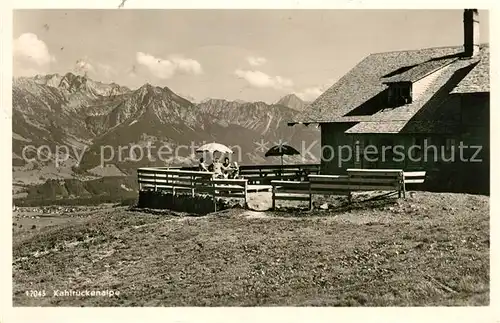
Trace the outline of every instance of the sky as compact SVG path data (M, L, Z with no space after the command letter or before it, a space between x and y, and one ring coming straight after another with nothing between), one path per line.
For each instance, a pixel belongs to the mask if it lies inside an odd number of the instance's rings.
M108 83L114 82L134 89L146 83L168 87L177 93L195 101L213 98L236 100L274 102L286 94L294 93L306 101L312 101L370 53L455 45L463 45L463 10L171 10L119 9L67 10L63 9L41 10L14 10L13 27L13 76L28 76L53 73L63 74L70 72L87 75L92 79ZM481 43L489 42L489 22L488 11L479 10Z

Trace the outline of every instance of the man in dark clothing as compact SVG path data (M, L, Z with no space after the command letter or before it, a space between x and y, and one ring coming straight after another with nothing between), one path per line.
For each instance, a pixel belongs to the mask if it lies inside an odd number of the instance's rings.
M204 158L200 158L199 163L198 170L201 171L207 172L209 171L207 167L204 162Z
M222 171L224 175L224 177L228 178L231 169L229 159L230 158L226 157L222 165Z

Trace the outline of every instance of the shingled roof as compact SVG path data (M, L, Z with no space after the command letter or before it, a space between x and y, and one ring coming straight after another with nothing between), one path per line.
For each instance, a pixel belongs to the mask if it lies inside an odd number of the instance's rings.
M490 92L490 76L489 71L490 67L489 46L483 46L481 53L481 59L479 63L458 85L451 93L471 93L486 92Z
M480 55L470 59L461 59L462 46L432 48L371 54L363 60L318 98L291 123L322 123L356 121L361 121L347 132L399 132L416 113L458 72L468 68L468 73L455 88L450 88L449 92L459 93L480 92L489 91L489 45L481 45ZM386 112L382 111L369 116L365 115L354 116L349 113L379 96L388 88L384 82L393 81L414 81L429 74L434 72L439 74L426 90L419 99L409 104Z
M435 111L448 96L451 90L455 87L457 82L449 82L453 79L460 79L474 68L478 61L460 60L435 72L434 78L425 91L416 99L410 104L392 109L384 110L378 113L373 114L369 120L365 120L357 124L348 130L347 133L389 133L412 132L417 133L428 132L432 132L436 129L433 125L442 121L447 122L446 117L439 114ZM416 127L414 120L417 114L424 111L424 115L420 115ZM410 122L414 125L412 127L408 126ZM452 129L449 125L446 129Z

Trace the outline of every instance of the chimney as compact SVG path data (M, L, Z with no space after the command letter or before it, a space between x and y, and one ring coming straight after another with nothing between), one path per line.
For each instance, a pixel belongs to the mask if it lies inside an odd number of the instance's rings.
M465 9L463 15L464 37L464 56L468 57L472 57L476 55L479 51L480 36L479 31L479 15L477 9Z

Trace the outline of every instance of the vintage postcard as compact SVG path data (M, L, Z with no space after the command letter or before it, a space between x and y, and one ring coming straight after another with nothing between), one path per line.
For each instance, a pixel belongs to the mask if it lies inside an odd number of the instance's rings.
M490 32L490 10L478 8L432 9L137 9L118 2L113 9L16 9L12 10L12 160L12 306L21 307L490 307Z

